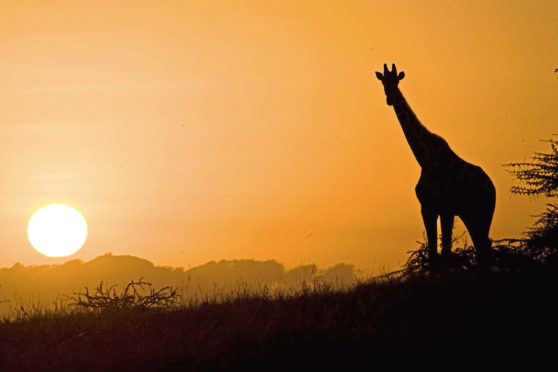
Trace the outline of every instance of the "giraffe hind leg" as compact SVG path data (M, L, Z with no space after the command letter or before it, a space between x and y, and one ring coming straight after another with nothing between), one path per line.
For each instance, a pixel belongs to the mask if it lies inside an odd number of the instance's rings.
M490 265L491 258L490 251L492 242L489 237L490 221L486 221L486 219L478 218L477 219L471 218L465 218L463 221L471 237L476 251L478 264L482 268L487 269Z

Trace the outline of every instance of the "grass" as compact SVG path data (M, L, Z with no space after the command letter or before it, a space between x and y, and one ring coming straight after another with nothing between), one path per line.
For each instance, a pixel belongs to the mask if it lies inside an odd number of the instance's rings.
M225 370L346 369L352 364L377 366L381 363L391 363L395 366L452 362L462 364L486 359L500 365L519 359L542 361L551 357L555 344L545 342L547 335L554 339L558 326L558 306L555 302L558 275L553 267L546 265L533 270L499 270L486 277L469 270L452 270L434 275L411 272L396 277L371 280L349 289L337 290L325 285L308 286L293 294L271 293L265 289L257 293L243 292L218 301L192 302L167 308L144 309L126 306L110 306L93 310L68 308L24 314L0 324L0 370Z

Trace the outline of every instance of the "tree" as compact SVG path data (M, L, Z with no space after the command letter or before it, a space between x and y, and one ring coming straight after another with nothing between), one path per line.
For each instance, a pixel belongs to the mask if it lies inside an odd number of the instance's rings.
M551 151L547 153L536 152L529 162L511 163L506 165L511 168L510 172L524 185L518 186L514 186L510 189L513 194L528 195L535 196L542 195L552 198L558 197L558 140L554 139L546 140L550 145ZM546 210L540 215L534 225L525 232L527 238L525 243L527 251L540 261L547 263L551 261L558 262L558 203L552 202L547 204Z

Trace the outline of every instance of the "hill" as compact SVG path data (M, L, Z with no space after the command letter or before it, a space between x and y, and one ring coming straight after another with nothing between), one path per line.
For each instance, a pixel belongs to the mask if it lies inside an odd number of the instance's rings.
M133 280L144 278L156 287L171 286L179 289L185 298L195 299L208 298L218 295L225 296L247 287L251 290L257 290L264 287L273 288L299 288L302 284L318 279L323 282L340 286L349 286L354 283L355 269L352 265L340 264L321 270L315 265L305 265L286 270L283 265L273 260L266 261L246 260L229 260L213 261L191 268L157 266L147 260L133 256L105 254L87 262L76 260L69 261L63 264L27 266L16 264L9 268L0 268L0 300L9 300L0 304L0 317L16 308L34 306L50 307L65 302L65 298L85 288L96 288L102 280L105 284L123 286Z
M348 290L334 291L325 286L320 289L301 291L296 295L274 298L264 295L238 297L222 303L207 302L166 311L141 311L114 309L98 312L46 313L0 324L0 369L5 370L318 370L352 370L361 365L367 369L387 363L393 368L400 369L404 366L427 366L431 369L484 365L501 367L529 363L531 367L553 359L555 344L553 340L558 329L556 290L558 276L553 268L545 267L538 270L520 273L499 272L486 277L463 271L430 276L416 275L367 282Z

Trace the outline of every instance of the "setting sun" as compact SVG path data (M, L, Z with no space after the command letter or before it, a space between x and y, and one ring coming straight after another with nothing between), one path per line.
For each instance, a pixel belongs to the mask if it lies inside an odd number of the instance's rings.
M60 257L72 255L82 247L87 237L87 225L85 220L81 213L71 207L61 204L52 204L44 207L38 210L31 218L28 225L28 237L30 242L35 249L42 254L51 257Z

